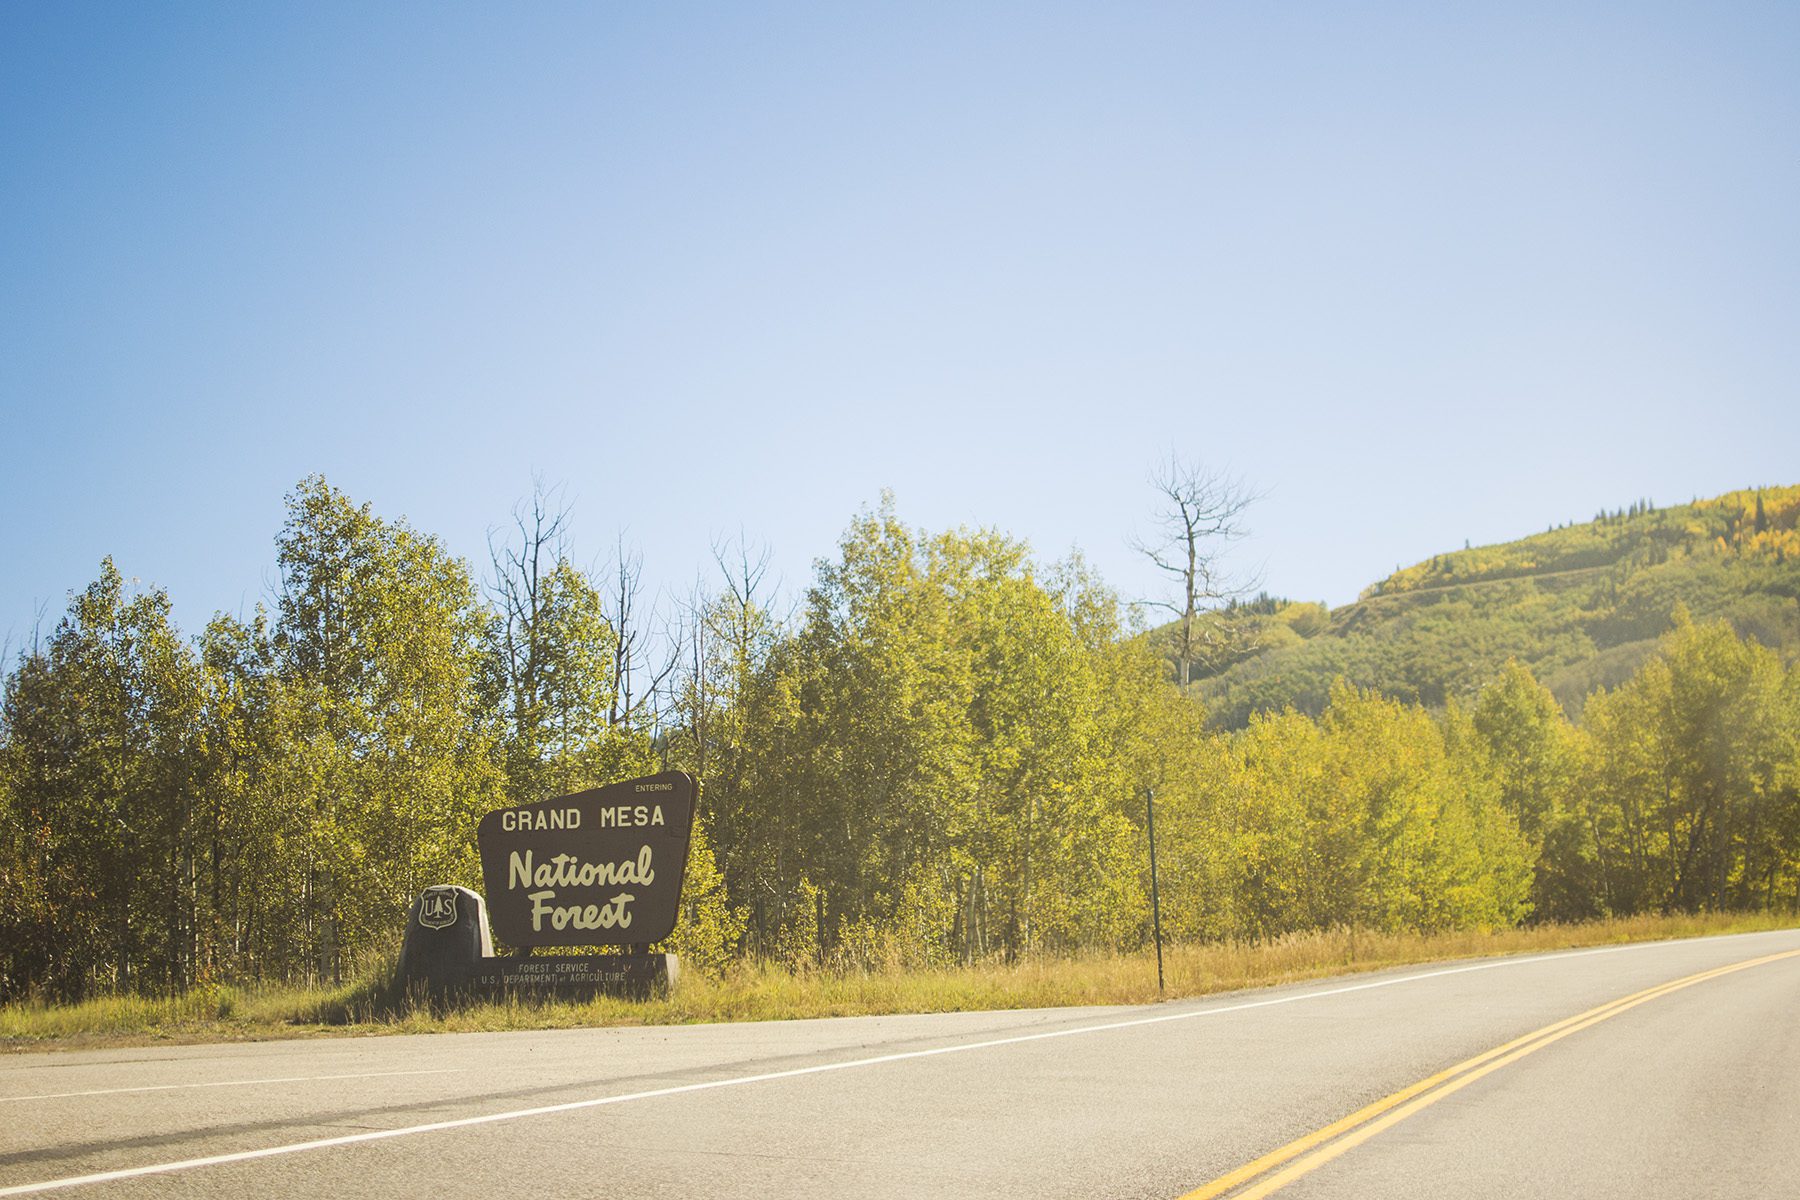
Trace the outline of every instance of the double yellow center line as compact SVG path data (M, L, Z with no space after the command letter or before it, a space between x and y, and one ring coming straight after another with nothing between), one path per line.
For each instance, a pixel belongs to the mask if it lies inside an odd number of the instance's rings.
M1649 1001L1711 979L1764 964L1800 956L1800 950L1790 950L1712 969L1637 992L1536 1030L1415 1083L1234 1170L1189 1193L1179 1200L1211 1200L1231 1194L1233 1200L1255 1200L1269 1195L1427 1107L1491 1073L1553 1043Z

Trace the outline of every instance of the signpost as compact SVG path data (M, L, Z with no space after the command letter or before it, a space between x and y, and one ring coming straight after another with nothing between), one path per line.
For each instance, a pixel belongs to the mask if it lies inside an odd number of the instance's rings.
M644 954L640 948L666 939L676 926L697 798L697 781L683 772L666 772L540 802L489 812L476 829L486 896L448 886L429 887L412 907L402 957L402 977L435 993L493 994L522 989L584 994L606 991L644 993L673 983L679 968L674 954ZM622 953L528 957L535 947L627 947ZM523 953L517 958L495 957L491 947L491 934Z
M499 939L515 947L645 945L665 939L674 927L685 872L695 804L696 782L685 773L669 772L545 801L491 812L481 819L477 833L492 930Z
M1153 925L1157 962L1157 973L1159 994L1165 991L1162 939L1160 924L1160 904L1158 890L1154 812L1154 789L1147 791L1146 798Z

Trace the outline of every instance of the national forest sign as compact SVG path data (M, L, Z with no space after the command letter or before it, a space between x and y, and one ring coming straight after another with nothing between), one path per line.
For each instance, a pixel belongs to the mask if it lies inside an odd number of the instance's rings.
M697 790L693 777L681 772L667 772L550 800L489 812L476 829L492 934L513 947L647 945L665 939L675 926L688 854Z

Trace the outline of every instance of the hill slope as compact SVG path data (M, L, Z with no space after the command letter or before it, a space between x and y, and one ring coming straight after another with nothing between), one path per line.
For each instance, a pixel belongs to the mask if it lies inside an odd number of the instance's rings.
M1517 658L1548 684L1568 711L1577 715L1589 691L1623 681L1649 656L1680 604L1698 620L1727 619L1736 629L1793 658L1800 648L1800 486L1745 490L1662 510L1646 504L1512 542L1445 553L1396 572L1367 589L1358 601L1325 614L1322 606L1267 599L1207 616L1211 672L1191 686L1220 728L1241 728L1253 713L1291 707L1319 713L1334 677L1432 706L1472 696L1510 658ZM1150 635L1169 643L1172 626Z

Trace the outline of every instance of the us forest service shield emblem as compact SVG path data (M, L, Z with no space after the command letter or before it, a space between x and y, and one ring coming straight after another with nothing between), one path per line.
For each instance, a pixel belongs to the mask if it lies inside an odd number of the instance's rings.
M456 893L453 887L435 887L426 890L421 897L418 921L426 929L444 929L456 922Z

